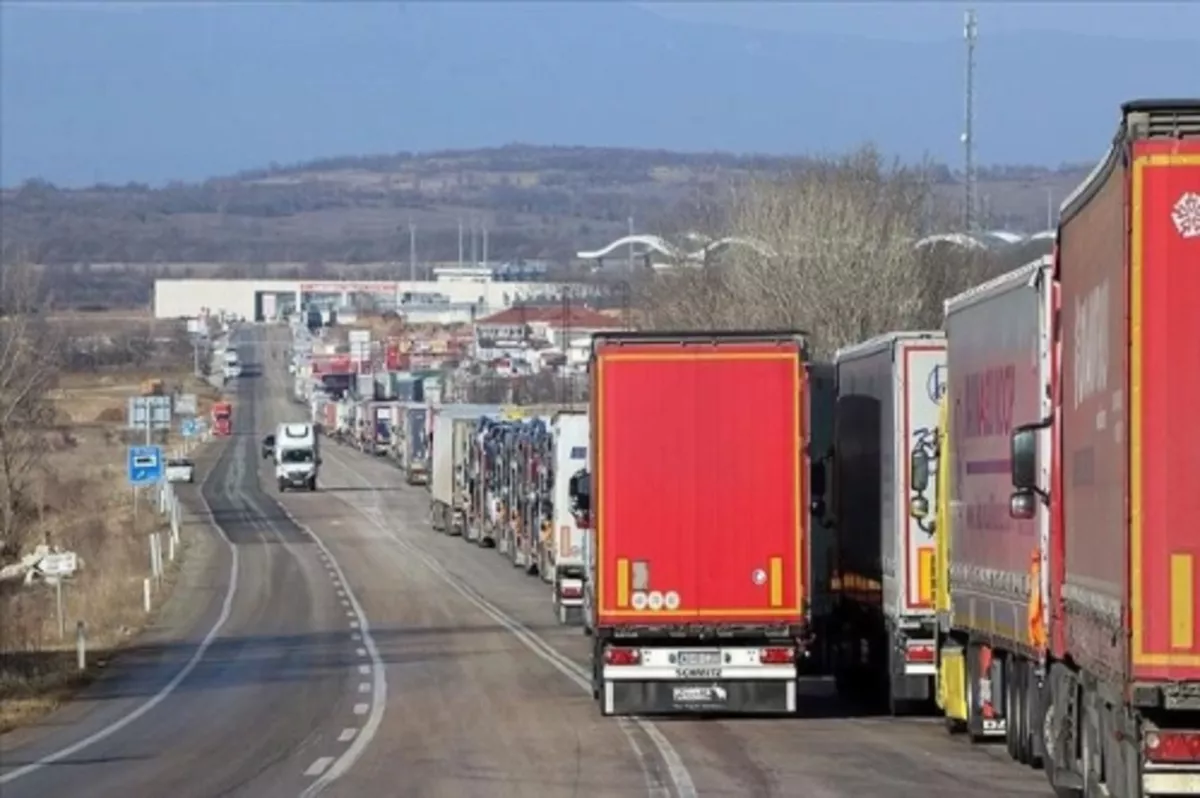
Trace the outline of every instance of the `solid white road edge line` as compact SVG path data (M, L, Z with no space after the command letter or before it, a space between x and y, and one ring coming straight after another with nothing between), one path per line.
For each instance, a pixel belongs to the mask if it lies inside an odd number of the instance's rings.
M485 598L463 584L436 560L414 545L401 539L374 515L338 496L339 500L360 514L398 545L415 555L441 580L510 632L528 648L550 664L590 695L592 687L590 674L584 668L563 655L537 634ZM667 774L678 798L697 798L698 793L688 770L677 750L655 725L640 718L618 718L619 724L626 734L636 755L643 756L634 736L628 732L628 725L632 724L642 731L655 747L667 770ZM370 481L344 459L334 454L332 458L370 487ZM645 768L648 779L650 769Z
M353 742L332 764L328 769L301 794L300 798L312 798L345 773L355 764L372 741L382 722L387 702L387 683L383 662L370 630L369 622L340 565L330 549L320 537L307 526L299 521L280 501L276 503L292 523L307 534L327 557L338 582L343 586L345 594L358 621L361 632L355 639L361 639L363 646L355 650L361 656L368 655L373 666L372 701L370 705L355 704L354 715L368 715L362 729Z
M204 491L216 468L210 468L200 486L199 497L210 524L219 534L230 552L230 564L227 587L219 616L200 642L192 656L168 683L155 694L132 711L80 741L46 755L33 762L0 775L0 785L7 784L80 752L118 732L149 712L171 695L197 666L229 618L236 594L239 575L239 551L216 520L211 508L204 497ZM237 445L232 440L229 445Z
M314 761L304 773L305 776L314 777L321 775L335 759L330 756L321 757Z

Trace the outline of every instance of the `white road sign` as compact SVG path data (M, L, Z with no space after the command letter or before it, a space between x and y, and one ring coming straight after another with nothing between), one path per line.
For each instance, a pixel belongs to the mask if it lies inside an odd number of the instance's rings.
M37 570L47 577L68 577L74 574L78 569L79 560L75 552L59 552L48 554L41 559L37 566Z

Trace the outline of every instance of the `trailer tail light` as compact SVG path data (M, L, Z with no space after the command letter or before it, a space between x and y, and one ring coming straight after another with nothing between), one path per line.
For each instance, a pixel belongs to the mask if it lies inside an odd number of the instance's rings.
M795 663L795 652L794 648L786 647L773 647L760 650L759 660L761 664L772 665L787 665Z
M578 599L582 598L582 587L575 585L567 585L565 584L560 586L560 596L565 599Z
M1145 757L1152 762L1168 764L1194 763L1200 761L1200 731L1155 731L1146 733L1144 740Z
M605 664L615 666L630 666L639 665L641 661L640 651L638 649L624 648L609 648L605 650L604 657Z
M936 654L935 646L930 643L925 643L915 644L909 643L906 648L906 662L910 664L932 664L935 662Z

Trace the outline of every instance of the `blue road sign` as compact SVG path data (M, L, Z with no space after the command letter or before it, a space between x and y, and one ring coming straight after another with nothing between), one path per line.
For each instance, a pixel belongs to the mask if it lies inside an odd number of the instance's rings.
M161 481L164 475L165 463L162 448L158 446L131 446L128 451L127 475L129 483L134 487L155 484Z
M194 437L199 433L199 427L196 420L197 419L190 418L182 420L180 427L180 431L182 436L187 438Z

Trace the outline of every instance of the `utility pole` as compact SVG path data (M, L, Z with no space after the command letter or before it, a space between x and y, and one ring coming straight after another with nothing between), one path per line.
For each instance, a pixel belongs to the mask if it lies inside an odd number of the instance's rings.
M415 281L416 267L416 228L414 222L410 219L408 223L409 237L409 281Z
M461 270L464 264L464 229L462 217L459 217L458 222L458 265Z
M483 222L482 231L482 266L487 267L489 258L488 257L488 252L489 240L488 238L489 232L485 222Z
M471 223L471 260L473 268L478 266L478 219L472 216Z
M966 232L974 232L977 226L976 211L976 177L974 153L974 92L975 70L975 48L977 36L976 16L974 9L968 9L965 14L964 37L966 44L965 119L962 141L964 149L964 228Z

